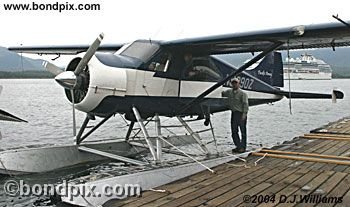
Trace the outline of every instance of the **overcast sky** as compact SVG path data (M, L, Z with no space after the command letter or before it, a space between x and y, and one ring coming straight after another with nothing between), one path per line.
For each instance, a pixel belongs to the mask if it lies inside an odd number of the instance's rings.
M102 32L106 35L102 43L126 43L138 39L147 39L166 40L190 37L213 35L283 27L332 22L337 21L330 16L337 14L344 20L350 20L350 0L333 0L329 1L313 0L292 0L288 1L280 0L217 0L211 1L203 0L95 0L4 0L0 2L1 33L0 46L6 47L23 45L27 46L38 45L64 45L89 44ZM100 4L101 9L97 11L51 11L4 11L3 3L28 3L32 5L32 1L38 4L58 3L63 4L71 3ZM67 64L71 57L61 57L54 63L63 66ZM53 57L45 56L41 57L31 55L29 57L49 60Z

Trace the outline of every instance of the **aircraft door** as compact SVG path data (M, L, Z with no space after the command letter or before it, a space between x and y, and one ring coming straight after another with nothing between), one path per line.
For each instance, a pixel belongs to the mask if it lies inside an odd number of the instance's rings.
M163 97L179 97L179 85L181 76L181 72L177 66L178 65L177 56L167 52L164 52L157 55L151 62L148 68L149 70L154 71L153 77L148 76L145 79L145 85L152 85L153 91L157 91L155 93Z
M181 82L180 93L180 97L196 97L204 91L213 85L218 81L222 79L222 75L216 67L210 60L208 57L196 57L191 60L191 63L188 63L183 71L183 74ZM209 95L215 97L220 96L215 91Z

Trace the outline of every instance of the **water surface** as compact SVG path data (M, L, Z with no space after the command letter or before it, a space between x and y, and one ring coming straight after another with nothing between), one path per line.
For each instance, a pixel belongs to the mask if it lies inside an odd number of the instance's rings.
M51 79L43 80L34 80L0 79L0 85L4 86L0 99L0 108L28 121L28 123L0 122L0 130L2 134L2 140L0 140L0 150L25 147L25 146L73 144L72 127L72 107L66 99L62 88ZM350 115L350 98L346 95L350 93L349 79L335 79L333 80L319 80L315 81L297 80L291 82L292 91L309 91L330 93L333 88L340 88L345 94L345 98L334 105L331 100L292 100L292 114L290 114L289 101L284 99L276 103L250 107L248 118L248 144L251 149L263 146L272 146L291 139L296 136L301 135L330 122ZM42 175L21 176L16 179L23 179L31 183L54 183L64 179L68 179L82 175L95 173L104 168L100 166L87 166L86 168L69 171L61 171ZM223 112L212 115L212 119L220 150L227 150L233 147L230 132L230 112ZM12 178L2 175L0 182L0 206L54 206L47 197L11 197L4 195L2 187L3 183ZM90 140L123 138L127 129L125 121L118 115L116 115L90 137ZM85 114L77 111L77 121L78 125L82 123ZM166 124L176 123L177 120L161 117ZM203 127L201 122L193 124L196 129ZM211 144L210 149L215 149ZM289 85L286 80L285 85Z

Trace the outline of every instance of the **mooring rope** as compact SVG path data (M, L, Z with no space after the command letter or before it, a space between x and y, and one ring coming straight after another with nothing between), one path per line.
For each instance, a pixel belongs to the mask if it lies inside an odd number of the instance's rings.
M254 165L257 166L258 162L264 159L268 153L265 153L263 156L254 162Z
M208 170L212 173L215 173L215 171L205 165L196 159L189 155L185 152L180 149L171 143L166 140L161 136L159 136L160 139L176 149L177 150L182 153L187 157L193 160Z
M156 189L150 188L149 191L158 192L162 193L166 193L168 191L166 190L160 189Z

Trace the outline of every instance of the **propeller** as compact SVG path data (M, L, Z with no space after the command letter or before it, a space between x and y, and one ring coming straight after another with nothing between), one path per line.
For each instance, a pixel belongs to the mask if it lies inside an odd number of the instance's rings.
M56 75L55 79L60 85L66 89L66 95L67 93L67 89L70 93L71 99L73 111L72 110L73 118L73 135L76 136L76 130L75 107L75 103L79 102L85 97L86 91L82 89L84 86L84 80L88 79L88 74L84 71L87 67L88 63L96 52L100 45L104 37L102 32L91 45L88 49L83 57L79 62L73 71L68 70L64 71L60 70L57 66L46 61L43 65L48 71ZM76 61L74 59L72 62Z
M85 68L90 60L97 50L104 37L104 35L105 34L101 33L92 44L88 49L84 56L80 61L74 72L74 74L78 76Z
M67 89L72 90L77 89L79 88L81 83L80 82L79 77L80 75L86 67L88 63L96 52L105 34L101 33L92 44L88 49L84 56L83 57L79 62L74 71L66 71L59 74L55 77L55 80L62 86Z

